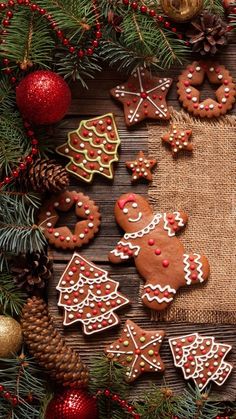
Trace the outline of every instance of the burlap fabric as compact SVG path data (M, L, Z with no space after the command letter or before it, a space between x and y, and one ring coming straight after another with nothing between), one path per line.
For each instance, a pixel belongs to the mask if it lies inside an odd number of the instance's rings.
M183 153L176 159L172 157L170 149L162 144L161 135L168 130L169 126L149 125L149 155L157 158L158 164L153 181L149 188L149 198L156 211L168 211L182 209L189 215L188 227L179 235L186 248L186 252L194 251L205 254L209 258L211 273L209 281L203 286L194 286L183 288L178 292L174 302L166 311L153 316L157 319L168 321L181 321L205 323L236 323L236 271L235 256L236 226L235 222L236 212L235 176L236 172L236 117L223 117L217 120L204 121L194 118L183 112L173 111L171 122L184 129L192 128L193 132L192 139L194 147L192 154L188 152Z

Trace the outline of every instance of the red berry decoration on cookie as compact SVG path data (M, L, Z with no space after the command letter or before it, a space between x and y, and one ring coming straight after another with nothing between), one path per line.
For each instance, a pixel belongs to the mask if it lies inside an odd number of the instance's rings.
M82 193L78 193L75 191L65 191L54 196L45 203L41 209L39 215L39 221L40 227L44 229L44 234L49 242L56 247L66 249L73 249L88 243L95 235L98 232L100 224L100 212L98 206L87 196ZM72 231L66 226L57 227L56 225L60 217L57 211L67 212L74 206L75 208L75 213L78 218L82 219L75 224L74 231Z
M67 326L80 321L83 325L83 332L88 335L103 331L114 326L120 322L114 311L129 303L127 298L117 291L119 284L118 282L110 279L107 272L99 267L90 262L75 252L61 277L56 290L60 291L60 296L58 305L64 308L64 325Z
M128 81L113 88L110 92L114 98L123 104L124 108L125 121L127 126L131 126L136 124L147 118L162 120L166 120L170 118L170 114L166 102L166 96L173 80L169 78L160 78L156 76L152 76L149 72L142 67L139 67L133 72Z
M126 167L132 171L132 181L135 182L141 179L141 178L145 179L150 182L151 180L152 182L152 172L151 172L154 166L156 165L157 161L156 159L149 159L147 156L146 158L144 154L141 150L137 155L136 160L126 162Z
M225 344L216 343L214 337L208 337L202 336L197 333L194 333L189 335L169 339L169 343L174 360L175 366L182 369L185 379L193 379L197 387L198 387L201 392L211 381L220 386L226 381L232 370L232 365L224 360L229 351L232 349L232 346Z
M118 148L120 144L120 140L113 114L110 113L88 120L81 121L78 129L69 133L67 142L57 148L57 153L70 159L70 161L66 167L69 173L88 183L92 181L95 174L99 174L109 179L113 179L114 175L113 168L113 163L118 161Z
M162 141L167 144L170 145L173 156L176 156L180 151L184 150L191 151L193 150L193 146L190 142L190 138L192 134L192 130L182 130L178 129L175 125L172 125L169 132L163 135L162 137Z
M179 99L185 109L196 116L212 118L225 114L232 108L235 101L236 90L235 89L235 84L232 77L229 72L224 66L211 61L195 61L185 69L179 77L179 80L177 84ZM208 98L201 102L200 92L196 87L202 85L206 76L211 84L220 85L215 92L216 100Z
M173 300L178 289L183 286L206 282L209 275L209 264L206 257L196 253L186 254L183 246L179 239L176 237L176 233L185 227L188 218L186 213L176 211L172 213L158 213L154 214L146 199L140 195L129 193L121 196L115 204L115 217L117 222L126 233L109 254L109 260L114 263L120 263L133 258L137 269L146 282L143 293L142 298L143 303L150 308L159 311L165 309Z
M110 345L106 347L105 352L109 358L110 358L126 367L126 379L129 383L133 381L145 372L163 372L165 368L164 364L160 357L159 352L165 333L163 330L150 331L146 331L130 320L127 320L121 334L120 338L118 339Z

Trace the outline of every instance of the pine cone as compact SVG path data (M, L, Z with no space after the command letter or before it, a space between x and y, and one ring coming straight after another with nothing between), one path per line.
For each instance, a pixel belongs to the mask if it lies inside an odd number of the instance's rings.
M22 175L22 176L19 180L21 184L27 188L27 189L31 187L34 191L41 193L47 191L54 192L58 192L66 188L69 184L69 177L68 173L65 168L53 160L37 159L28 168Z
M52 269L53 263L44 252L32 252L34 253L21 254L13 261L13 265L11 267L11 272L14 274L13 279L18 288L20 288L24 290L30 294L34 293L36 290L45 288L47 283L52 277Z
M201 55L205 55L209 54L214 55L218 51L219 47L221 47L227 43L227 23L225 22L218 16L205 11L197 18L191 22L192 28L187 32L187 36L192 47L193 52L200 52Z
M79 354L77 353L65 344L59 332L55 328L51 316L49 315L46 303L41 299L34 297L28 300L23 309L22 316L22 328L25 341L32 356L37 360L39 364L49 375L53 381L64 386L77 387L86 386L88 383L88 370L81 360Z

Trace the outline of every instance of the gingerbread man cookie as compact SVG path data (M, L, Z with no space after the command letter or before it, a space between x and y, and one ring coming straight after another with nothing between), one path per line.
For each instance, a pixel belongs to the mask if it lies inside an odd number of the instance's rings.
M120 338L118 339L110 345L106 347L105 352L109 358L110 358L126 367L126 378L127 382L132 382L144 372L163 372L165 368L160 356L159 352L165 333L163 330L150 331L146 331L130 320L127 320L121 334Z
M197 333L169 339L170 346L176 367L182 368L185 379L193 379L197 387L198 387L201 392L211 381L220 386L224 383L229 376L232 370L232 365L225 361L225 357L232 348L232 346L215 342L215 338L202 336Z
M39 225L43 230L45 236L50 243L56 247L66 249L73 249L88 243L95 235L98 232L100 224L100 212L98 206L87 196L82 193L79 193L75 191L63 191L63 192L52 197L44 204L39 213ZM56 227L57 223L60 217L57 211L65 212L69 211L75 205L75 215L81 219L75 224L74 231L72 231L66 226Z
M150 308L158 311L166 308L173 300L178 289L183 286L206 282L209 275L209 264L206 257L196 253L186 254L183 246L179 239L176 237L176 233L182 229L186 225L188 217L184 212L162 213L158 213L154 214L146 199L139 195L131 193L120 196L115 205L115 217L118 224L125 230L125 234L114 249L109 253L109 260L113 263L120 263L133 258L137 269L146 282L144 288L142 299L143 303Z

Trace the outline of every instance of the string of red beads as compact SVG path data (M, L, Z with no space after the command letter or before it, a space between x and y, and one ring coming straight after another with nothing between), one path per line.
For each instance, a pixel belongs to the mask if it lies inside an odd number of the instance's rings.
M183 35L177 33L177 28L170 23L166 18L161 15L158 14L155 9L149 7L143 4L139 4L139 2L138 1L128 0L123 0L123 4L128 7L129 7L135 11L140 12L143 14L146 14L153 18L158 24L161 23L165 28L170 30L171 31L176 34L177 38L181 40L183 39ZM188 41L186 41L186 45L190 45Z
M141 419L141 416L137 413L134 411L134 407L127 402L126 400L122 399L119 395L112 393L109 389L105 389L105 390L97 392L97 396L99 396L103 395L108 398L114 401L118 404L132 416L133 419Z
M33 13L37 12L38 13L47 20L51 27L55 32L58 39L68 50L72 54L77 54L77 57L80 59L87 55L93 55L94 51L99 45L99 41L102 37L101 25L99 21L99 15L97 5L97 1L95 0L92 1L94 10L95 18L96 22L95 27L94 39L91 41L91 45L87 48L83 49L77 46L72 44L70 40L66 38L63 32L51 14L48 13L46 9L42 8L36 4L31 2L31 0L10 0L5 3L0 3L0 11L6 11L5 16L2 21L2 25L6 28L9 28L11 24L11 19L13 18L14 14L11 8L14 10L15 5L30 7L29 8ZM2 31L2 35L7 35L7 31ZM4 42L4 38L1 42ZM7 71L9 72L9 68ZM14 11L17 12L17 10Z
M1 397L9 401L12 405L13 406L17 406L19 404L19 400L17 396L13 395L8 391L7 391L3 385L0 385L0 397Z

